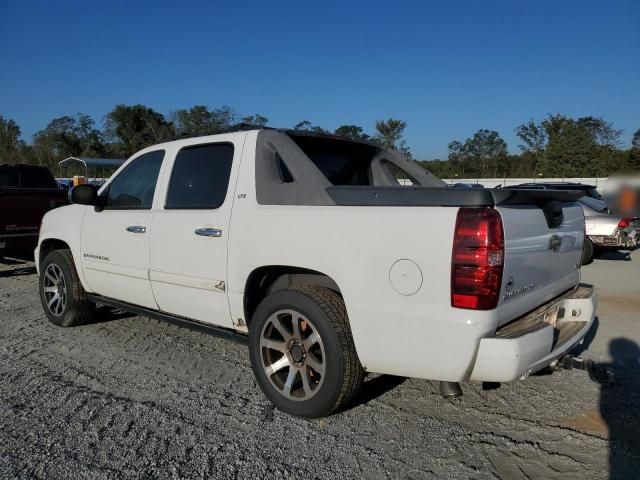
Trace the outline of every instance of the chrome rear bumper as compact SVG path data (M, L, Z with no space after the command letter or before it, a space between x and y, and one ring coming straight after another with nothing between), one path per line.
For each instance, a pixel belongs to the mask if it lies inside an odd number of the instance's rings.
M593 287L582 284L530 313L499 328L493 337L481 339L475 363L469 380L480 381L505 382L524 378L547 366L570 350L583 339L594 321L597 304L597 297Z

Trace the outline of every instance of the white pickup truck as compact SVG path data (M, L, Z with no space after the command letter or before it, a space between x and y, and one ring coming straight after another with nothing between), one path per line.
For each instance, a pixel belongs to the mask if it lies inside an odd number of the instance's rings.
M89 185L78 186L69 193L73 204L47 213L42 224L35 256L38 265L41 300L47 317L58 326L75 326L89 321L96 303L107 305L245 340L258 384L270 400L283 411L306 418L327 415L346 405L357 393L367 371L442 381L443 393L458 392L459 382L519 380L553 363L584 338L593 321L597 302L592 287L580 284L580 267L584 238L584 221L581 207L575 201L582 192L454 189L399 155L368 142L288 130L250 129L231 133L174 141L146 148L129 159L99 191Z

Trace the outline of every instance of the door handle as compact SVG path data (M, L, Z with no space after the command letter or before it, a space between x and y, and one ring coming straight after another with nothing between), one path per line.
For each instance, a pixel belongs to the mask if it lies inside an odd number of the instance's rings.
M146 232L146 227L142 226L128 226L127 228L126 226L126 231L133 233L141 234Z
M222 235L222 230L214 228L199 228L194 231L195 235L210 237L221 237Z

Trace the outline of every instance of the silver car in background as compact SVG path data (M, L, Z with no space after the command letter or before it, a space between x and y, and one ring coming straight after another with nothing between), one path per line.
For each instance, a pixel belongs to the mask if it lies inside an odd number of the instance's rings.
M623 249L635 249L638 243L638 219L626 218L621 218L612 214L603 200L585 196L578 201L582 206L585 218L585 228L587 237L590 242L585 242L585 250L583 258L583 263L588 263L592 259L595 247L609 247Z

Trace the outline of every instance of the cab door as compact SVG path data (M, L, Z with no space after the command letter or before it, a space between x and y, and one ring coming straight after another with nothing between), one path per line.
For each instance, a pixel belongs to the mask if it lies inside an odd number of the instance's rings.
M142 154L133 160L117 174L101 193L103 208L88 207L83 223L81 237L81 263L86 280L92 292L108 297L149 308L158 309L153 295L149 278L149 249L152 224L152 205L164 154L163 149Z
M175 153L164 194L164 203L154 210L150 257L150 277L154 296L161 311L226 327L233 327L227 297L227 246L233 194L244 137L236 135L216 136L216 142L202 143L202 139L192 143L186 142Z

